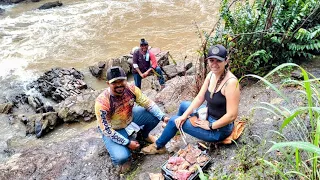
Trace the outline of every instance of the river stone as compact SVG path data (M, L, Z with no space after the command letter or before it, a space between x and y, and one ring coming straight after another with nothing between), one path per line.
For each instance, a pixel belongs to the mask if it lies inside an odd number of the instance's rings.
M24 1L26 0L10 0L10 2L16 4Z
M96 130L96 128L92 128L78 135L61 142L49 143L44 141L42 146L36 146L26 145L24 149L13 155L5 162L0 162L0 179L77 179L106 179L119 180L120 178L119 169L113 165L109 156L106 150L100 134Z
M5 10L1 8L0 9L0 15L5 12Z
M76 95L89 91L90 87L88 87L86 83L83 81L84 77L84 75L79 71L73 68L68 69L66 68L54 68L46 72L35 81L29 84L28 87L30 89L34 88L35 89L41 93L44 97L48 97L52 98L55 102L60 102L69 97L72 96Z
M11 103L7 103L3 104L0 104L0 113L8 114L11 110L13 106L13 104Z
M158 66L162 67L168 65L169 65L169 57L168 59L169 55L169 51L160 51L159 53L155 54L158 65Z
M166 87L156 95L153 99L156 103L163 106L167 114L177 110L179 107L180 102L184 100L188 100L193 101L192 97L195 97L196 93L195 78L194 76L188 76L180 77L178 76L172 79L171 79L166 82Z
M103 90L99 90L101 91L94 91L85 93L77 96L73 96L68 98L64 101L55 106L54 108L58 113L59 118L60 118L65 122L77 122L81 120L85 120L87 121L93 119L95 116L94 106L95 104L95 100L98 96Z
M38 138L42 136L46 133L54 129L57 124L59 123L58 121L58 117L56 112L49 112L47 113L39 114L29 115L31 116L19 115L18 117L22 122L26 123L26 134L36 134L36 138L37 136Z
M35 131L36 137L40 137L46 133L54 129L55 127L58 123L58 117L56 112L47 112L49 113L44 113L42 114L42 118L37 118L35 122Z
M44 9L49 9L54 7L58 7L63 5L61 2L57 1L53 2L49 2L44 4L37 9L43 10Z

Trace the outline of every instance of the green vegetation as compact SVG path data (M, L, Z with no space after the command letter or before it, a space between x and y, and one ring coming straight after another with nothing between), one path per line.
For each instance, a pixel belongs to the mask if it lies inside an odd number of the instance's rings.
M256 0L252 1L222 0L219 19L210 32L202 32L198 29L199 34L203 43L199 52L202 56L206 57L208 47L215 44L223 44L229 51L230 69L236 76L255 78L263 82L280 96L284 103L274 104L267 102L261 102L261 106L255 108L272 113L281 123L280 130L269 132L275 135L270 139L261 139L259 144L250 143L239 146L236 153L237 164L232 167L234 173L226 174L218 168L209 173L212 179L258 179L263 178L270 179L320 179L320 150L319 146L320 132L320 86L319 79L313 76L297 64L303 60L308 60L320 53L320 4L318 0ZM200 58L200 73L197 78L197 87L201 87L204 78L207 73L207 62ZM289 79L288 73L297 68L301 70L303 81ZM292 97L280 88L287 87L292 87L295 101L292 101ZM278 88L278 83L273 83L269 81L276 72L282 85Z
M297 63L301 59L310 59L315 53L319 53L320 49L320 4L318 0L260 0L250 1L223 0L220 10L220 18L210 33L204 32L204 37L199 33L203 42L201 53L206 54L206 49L213 44L221 44L227 47L229 51L229 58L231 61L231 71L239 77L249 73L256 74L263 76L270 70L283 63L288 63L292 62ZM206 74L206 70L203 70L204 74ZM206 67L206 61L203 66Z
M263 159L264 164L271 166L279 174L282 179L289 179L298 177L302 179L316 179L320 178L320 150L319 146L320 126L320 110L319 106L320 102L320 96L319 91L320 87L319 78L314 77L301 67L292 63L286 63L279 66L266 75L264 78L256 75L247 75L243 77L253 77L257 78L273 89L276 93L286 101L287 106L282 105L277 106L266 102L262 102L263 106L257 108L266 110L283 119L279 132L274 132L283 137L285 141L273 142L273 146L266 152L269 153L278 150L282 156L281 158L277 158L271 161L269 160ZM283 85L293 84L299 86L293 93L304 103L295 105L283 92L270 82L267 79L268 77L284 68L289 66L297 67L301 70L303 77L303 81L291 80L284 81ZM288 132L294 132L294 137L286 136L290 133L285 133L284 130ZM313 79L309 79L310 75Z

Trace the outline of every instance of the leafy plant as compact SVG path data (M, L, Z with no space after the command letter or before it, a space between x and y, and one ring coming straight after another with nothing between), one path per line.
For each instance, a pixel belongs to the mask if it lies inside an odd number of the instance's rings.
M264 163L274 168L283 179L289 179L293 176L310 179L316 179L320 178L320 168L318 167L320 163L320 150L319 146L320 126L320 109L319 105L320 101L319 86L319 82L320 78L316 78L310 74L304 69L296 64L292 63L286 63L279 66L262 78L262 77L255 75L247 75L243 77L253 77L257 78L273 89L280 96L285 100L289 107L281 106L280 107L267 103L263 103L264 106L256 108L264 109L284 119L278 133L284 136L283 131L287 129L296 133L295 139L285 138L288 140L284 142L274 142L273 146L267 151L268 153L277 150L286 156L277 164L282 164L282 168L280 168L273 163L267 160L263 160ZM307 102L299 106L293 106L293 104L287 96L273 84L266 79L273 74L288 66L300 68L304 79L303 81L291 80L285 83L295 84L301 87L302 90L296 90L296 94L300 96L301 100ZM309 76L314 77L310 80Z
M206 55L206 51L210 45L221 44L227 47L229 51L229 58L231 61L231 71L239 77L251 73L263 76L270 70L283 63L299 62L300 58L310 59L312 54L320 51L320 6L319 1L315 0L256 0L251 3L247 0L246 1L228 0L222 0L222 4L220 10L220 18L216 24L209 33L204 32L202 49L200 54ZM206 73L206 62L203 61L204 73Z

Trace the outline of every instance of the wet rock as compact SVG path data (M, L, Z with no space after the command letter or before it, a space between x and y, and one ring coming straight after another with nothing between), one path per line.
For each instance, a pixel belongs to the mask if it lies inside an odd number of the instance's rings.
M102 73L103 75L103 71L105 67L105 65L106 63L102 61L97 64L99 65L93 66L89 66L89 70L93 76L97 78L101 78Z
M195 75L196 71L196 69L193 65L191 68L186 71L186 75Z
M87 121L92 120L95 116L94 108L95 102L95 100L102 91L102 90L98 91L94 91L82 94L77 96L73 96L68 98L64 101L54 107L54 108L58 113L59 118L63 119L64 122L77 122L81 120L83 120Z
M169 65L169 57L168 59L169 55L169 51L160 51L159 53L155 54L157 61L159 66L162 67L168 65Z
M52 130L59 124L57 112L49 112L47 113L30 115L30 116L23 115L19 115L18 118L23 122L26 124L26 134L36 134L36 138L37 136L38 138L42 136L48 132Z
M0 15L4 13L6 11L4 9L0 8Z
M3 113L8 114L11 110L13 106L13 104L11 103L6 103L4 104L0 104L0 113Z
M157 77L155 75L151 75L143 79L141 85L141 89L153 89L157 91L159 91L161 87L160 88L160 84Z
M42 118L37 118L35 122L35 131L36 137L40 137L46 133L54 129L55 127L58 123L58 117L56 112L48 112L50 113L46 113L42 114Z
M10 0L10 2L16 4L24 1L26 0Z
M57 1L53 2L49 2L44 4L37 9L43 10L44 9L48 9L61 6L63 5L61 2Z
M168 78L170 79L178 75L181 76L185 75L186 73L186 68L185 64L180 63L176 65L173 65L175 64L169 65L162 67L163 71ZM190 66L190 64L186 64L188 65L189 68ZM192 64L191 65L192 67Z
M191 100L192 102L192 96L193 98L196 94L195 84L195 80L194 76L188 76L180 77L178 76L166 82L166 87L155 96L151 97L154 101L164 108L165 112L169 113L173 112L177 110L181 101L186 100Z
M51 143L44 142L44 146L27 147L13 155L6 161L0 163L0 179L68 179L72 176L72 179L110 179L119 180L120 178L118 169L114 167L108 154L109 153L99 154L100 150L105 148L101 136L96 130L96 128L93 128L63 142Z
M14 106L18 106L20 104L26 104L28 101L28 96L25 94L20 94L18 95L17 95L13 98L11 99L10 97L9 100L11 100L13 102Z
M13 3L9 0L0 0L0 5L9 5Z
M42 106L43 106L43 102L39 99L41 98L30 96L28 96L27 99L28 104L32 106L33 108L37 110L38 109Z
M34 88L38 91L45 97L49 97L53 99L54 101L59 102L71 96L77 95L83 93L84 91L85 93L88 88L87 84L83 81L84 77L84 75L80 72L73 68L69 69L63 68L55 68L48 71L46 72L37 80L28 85L29 89Z

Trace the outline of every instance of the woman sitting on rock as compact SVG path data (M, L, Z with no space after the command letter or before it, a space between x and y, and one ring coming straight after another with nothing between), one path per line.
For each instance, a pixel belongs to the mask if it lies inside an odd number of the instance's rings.
M229 60L227 58L227 51L225 47L221 45L216 45L209 48L207 61L211 71L208 73L199 93L192 102L187 102L185 101L181 103L177 116L173 116L169 121L162 134L156 142L142 149L142 152L146 154L156 154L163 151L167 142L174 137L177 131L182 127L183 130L190 135L207 142L218 142L223 140L228 137L231 133L234 125L234 121L237 117L240 98L240 91L237 78L228 69ZM201 120L197 119L193 122L191 122L189 116L197 109L204 107L203 102L206 101L208 110L207 113L206 120Z

